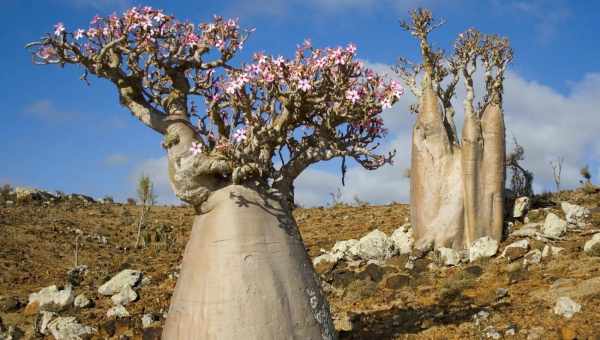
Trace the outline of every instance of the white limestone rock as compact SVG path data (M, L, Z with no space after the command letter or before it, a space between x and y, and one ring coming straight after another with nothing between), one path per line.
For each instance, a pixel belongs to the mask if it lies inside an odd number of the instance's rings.
M542 228L542 234L546 236L557 238L561 237L566 233L567 229L567 222L561 219L553 213L549 213L546 217L544 224Z
M393 243L396 250L400 255L407 254L411 253L414 242L413 231L409 224L405 224L394 231L390 237L390 239Z
M52 321L48 324L48 328L53 337L57 340L71 340L88 339L92 334L96 333L96 329L85 325L80 324L75 317L58 317Z
M85 293L82 293L75 297L74 304L75 307L82 308L87 308L92 306L93 304L93 302L87 297Z
M591 239L586 242L584 246L584 252L589 255L592 256L600 256L600 233L597 233L593 235Z
M364 260L385 260L395 255L394 243L388 238L386 234L376 229L362 237L358 242L357 247L358 256Z
M118 305L111 308L107 311L107 317L110 318L114 317L116 318L120 318L127 317L130 315L129 313L124 306L120 305Z
M39 292L30 294L29 297L28 308L34 308L36 303L38 311L47 311L58 312L63 310L74 301L74 293L72 287L68 284L63 290L59 290L56 285L54 285L41 289Z
M574 301L570 298L566 296L561 296L563 297L559 297L554 308L554 312L555 314L563 316L567 318L572 318L574 314L575 314L581 311L581 305Z
M137 293L129 286L124 286L122 290L117 294L113 295L111 298L112 302L116 305L126 305L136 300L138 297Z
M498 241L488 236L485 236L474 241L469 248L469 261L472 262L482 258L488 258L493 256L497 253L498 249Z
M127 269L120 272L108 281L98 288L98 293L102 295L109 295L111 296L118 293L122 291L124 287L133 287L141 280L142 276L142 272L135 270Z
M561 207L565 215L567 223L579 227L584 227L591 213L590 210L584 207L566 202L561 202Z
M459 264L461 260L461 254L457 251L451 248L448 248L442 247L437 249L441 263L447 266L455 266Z
M529 197L523 196L524 197L517 198L514 203L513 210L513 217L516 218L520 218L524 216L527 212L530 206L530 199Z

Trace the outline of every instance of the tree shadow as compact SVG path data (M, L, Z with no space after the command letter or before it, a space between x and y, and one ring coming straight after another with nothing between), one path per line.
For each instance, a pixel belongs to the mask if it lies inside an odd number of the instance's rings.
M340 340L363 339L371 339L386 340L397 339L399 335L415 335L428 328L438 325L448 325L452 324L456 325L473 320L474 315L483 310L497 310L502 308L502 303L493 307L477 306L473 306L467 301L463 301L459 304L450 305L442 304L434 305L423 308L403 308L395 307L388 310L371 312L355 315L353 318L353 330L346 332L340 332Z

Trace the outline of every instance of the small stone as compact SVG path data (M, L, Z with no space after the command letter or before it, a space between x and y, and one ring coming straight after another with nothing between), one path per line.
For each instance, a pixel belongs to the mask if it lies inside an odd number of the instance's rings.
M487 338L496 339L501 339L502 335L492 326L489 326L484 329L485 334Z
M506 288L497 288L496 291L496 297L497 299L501 299L507 296L508 294L508 289Z
M485 236L474 241L469 248L469 261L472 262L482 258L488 258L493 256L497 253L498 249L498 241L488 236Z
M36 313L41 310L44 311L49 311L58 312L63 310L74 301L74 293L71 286L67 285L63 290L60 290L54 285L41 289L39 292L30 294L28 304L25 311L28 316Z
M407 254L411 253L414 242L413 233L410 224L406 224L396 229L391 235L390 239L393 244L395 249L400 255Z
M129 286L124 286L121 291L117 294L113 295L111 298L112 302L116 305L126 305L136 300L138 297L137 293Z
M535 237L539 232L539 230L541 226L541 224L537 223L528 223L524 225L523 225L520 229L513 231L510 235L514 237Z
M584 251L587 255L592 256L600 256L600 233L597 233L593 235L591 239L586 242L584 246Z
M551 256L551 257L555 257L559 255L563 250L564 252L564 248L560 247L545 245L542 251L542 258L545 258Z
M555 314L563 316L567 318L571 318L575 313L581 312L581 305L577 303L570 298L565 296L561 296L563 297L559 297L554 308L554 312Z
M92 306L93 304L93 302L87 297L85 293L82 293L75 297L74 304L74 306L80 308L87 308Z
M358 257L364 260L369 260L373 259L378 260L385 260L395 255L395 247L393 242L388 238L386 234L376 229L359 239L357 246Z
M325 253L313 259L313 265L315 269L316 272L320 274L325 274L329 272L334 268L337 263L338 259L336 257L329 253Z
M558 238L562 236L566 233L567 229L567 222L561 219L556 215L550 212L546 217L542 230L543 235Z
M78 323L75 317L58 317L52 321L48 324L48 328L53 337L57 340L74 340L85 339L89 338L92 334L96 333L96 329Z
M148 314L144 314L141 320L142 322L142 327L144 328L148 328L158 321L159 321L159 317L155 314L151 313L146 313Z
M121 292L124 287L133 287L141 280L142 276L142 272L135 270L127 269L120 272L108 281L98 288L98 293L102 295L113 295Z
M126 308L121 305L118 305L111 308L107 311L107 317L110 318L114 317L117 318L122 318L127 317L130 315Z
M512 243L507 246L502 253L501 257L507 258L509 262L513 261L524 256L527 252L529 248L529 242L526 238Z
M441 263L444 265L449 266L455 266L459 264L461 260L461 256L460 253L453 249L449 248L442 247L437 249Z
M538 249L534 249L526 254L525 253L524 260L524 264L538 264L541 262L542 256L542 252Z
M48 325L56 315L56 313L52 312L42 311L38 316L35 322L35 325L36 331L44 335L48 335L49 331L48 329Z
M530 206L530 201L529 197L524 196L524 197L517 198L514 203L513 212L513 217L516 218L520 218L524 216L527 212Z
M539 327L533 327L526 333L528 333L527 340L542 340L545 334L545 329L541 327L537 326Z
M590 210L584 207L566 202L561 202L561 208L565 214L566 221L570 224L579 227L584 227L591 213Z

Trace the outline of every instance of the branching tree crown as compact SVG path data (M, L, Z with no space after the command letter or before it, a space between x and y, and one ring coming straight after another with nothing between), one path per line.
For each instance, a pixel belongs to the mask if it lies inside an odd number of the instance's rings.
M398 83L385 80L356 60L356 48L352 43L345 47L314 49L308 41L298 48L292 60L256 52L251 63L236 67L229 62L243 45L251 31L240 30L237 20L215 17L212 22L197 25L179 21L157 9L132 7L120 16L94 17L88 30L78 29L70 33L61 22L41 40L29 44L35 64L80 64L84 70L83 80L90 74L110 80L118 90L120 102L145 124L165 136L164 146L169 150L178 146L169 159L180 165L182 157L195 168L185 176L212 175L230 183L256 180L289 189L297 176L312 163L337 157L351 158L367 169L375 169L392 160L392 153L386 155L375 153L379 141L386 133L381 116L382 110L394 104L404 92ZM196 96L204 100L206 109L201 113L192 99ZM176 124L180 126L176 129L169 129Z

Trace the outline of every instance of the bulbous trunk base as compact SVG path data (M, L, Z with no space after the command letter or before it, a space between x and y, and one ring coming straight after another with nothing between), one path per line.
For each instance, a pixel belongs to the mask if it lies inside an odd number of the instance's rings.
M266 195L247 187L231 185L214 193L202 207L203 213L196 218L190 240L186 248L181 271L173 297L163 333L163 339L262 339L336 339L328 304L321 290L318 277L315 273L291 213L282 208L277 201L268 199Z

